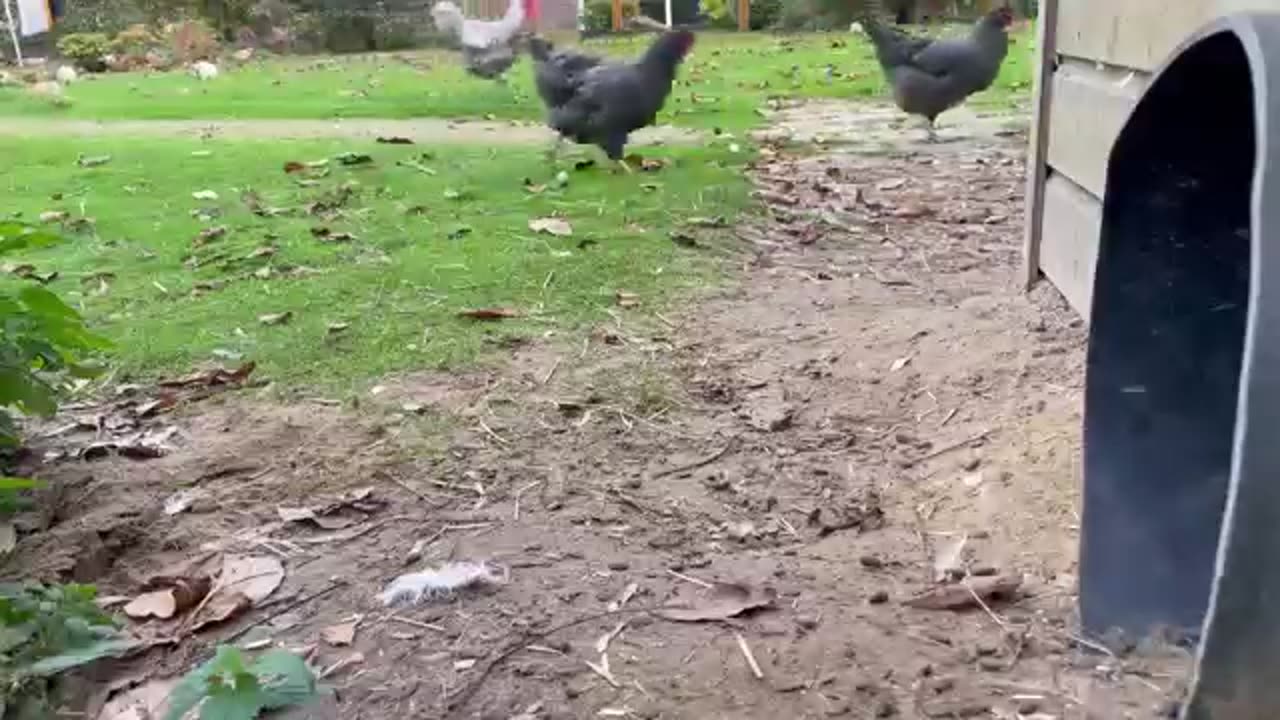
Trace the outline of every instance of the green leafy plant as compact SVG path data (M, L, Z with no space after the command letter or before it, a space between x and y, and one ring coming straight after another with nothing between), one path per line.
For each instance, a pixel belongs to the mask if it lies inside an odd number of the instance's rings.
M311 670L302 658L285 650L269 650L249 663L242 651L232 646L219 646L214 657L186 675L170 694L165 720L180 720L197 705L200 720L253 720L264 712L302 704L316 697L321 691Z
M56 46L60 54L72 60L81 68L92 71L99 71L105 67L104 57L111 51L111 39L104 33L89 32L68 34L62 37L57 41Z
M0 717L28 718L49 717L50 679L58 674L131 647L132 643L119 637L115 622L93 603L97 592L93 586L71 584L57 586L0 584Z
M68 378L91 378L102 372L99 367L82 359L82 355L110 347L110 343L87 329L81 316L53 293L35 283L21 285L15 292L0 291L0 446L13 447L19 442L17 426L7 407L28 415L50 416L56 411L58 394ZM60 242L59 236L18 223L0 221L0 257L22 251L44 247Z

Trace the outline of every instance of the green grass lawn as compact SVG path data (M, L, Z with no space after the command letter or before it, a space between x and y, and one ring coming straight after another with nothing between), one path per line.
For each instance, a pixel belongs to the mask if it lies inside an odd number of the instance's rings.
M663 170L626 176L598 167L569 172L569 184L559 189L539 147L493 151L484 148L265 142L209 143L107 139L77 143L0 139L7 172L1 182L6 208L32 220L53 211L94 218L91 226L76 228L67 244L19 259L40 273L59 272L49 287L83 310L92 324L117 343L114 360L124 376L177 372L206 360L252 359L279 381L341 390L394 370L457 365L503 346L511 338L563 333L612 320L610 312L644 318L716 277L715 253L676 245L667 233L692 216L731 215L745 205L744 155L719 147L645 152L672 161ZM331 159L326 167L286 175L284 163L318 161L352 151L373 156L368 165L346 166ZM459 311L485 307L512 308L524 317L486 322L458 318ZM531 232L529 220L554 215L571 223L571 237ZM77 155L112 157L95 168L76 165ZM261 315L293 313L287 323L263 324ZM321 230L355 236L342 242L315 236ZM210 228L225 228L225 235L203 242L198 237ZM216 200L192 196L206 191L218 194Z
M70 105L62 108L17 89L0 89L0 116L41 115L96 119L419 117L493 117L501 119L539 120L544 115L533 87L531 66L525 58L512 70L510 87L465 76L454 53L436 51L407 54L360 55L333 59L299 58L270 59L226 71L215 81L203 83L184 73L126 74L98 76L69 88ZM817 97L872 97L886 94L885 84L866 38L846 33L790 35L707 33L700 35L693 58L686 64L660 121L703 128L747 129L759 123L758 109L772 98ZM1020 30L995 87L974 99L977 104L1005 105L1026 93L1031 77L1030 33ZM616 55L637 55L652 36L632 36L587 42L588 50ZM945 32L963 32L954 26Z

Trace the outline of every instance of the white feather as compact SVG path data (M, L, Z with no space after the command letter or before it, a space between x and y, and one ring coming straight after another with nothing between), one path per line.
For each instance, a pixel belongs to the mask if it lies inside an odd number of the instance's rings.
M450 596L455 591L470 587L504 584L508 579L506 573L486 563L462 562L451 562L437 569L402 575L391 582L379 597L386 607L401 602L418 603L425 598L429 600Z

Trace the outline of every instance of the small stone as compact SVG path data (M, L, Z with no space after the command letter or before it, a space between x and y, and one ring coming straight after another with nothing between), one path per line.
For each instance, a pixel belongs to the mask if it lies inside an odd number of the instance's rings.
M709 490L717 492L723 492L731 489L732 484L727 476L723 473L717 473L704 478L703 483Z
M924 678L931 677L934 673L934 668L930 663L925 663L919 666L915 674L919 677Z
M961 468L967 472L975 472L981 465L981 458L977 457L973 457L966 461Z
M608 563L607 567L610 571L619 572L628 570L630 566L628 562L624 561L613 561Z
M642 481L640 477L636 477L625 480L622 486L626 489L640 489L642 486Z
M999 645L993 642L981 642L975 647L976 654L980 657L989 657L998 655L1000 653L1001 649Z
M969 574L976 577L986 577L998 575L998 568L988 565L976 565L969 569Z
M1005 662L998 658L989 656L979 658L978 663L978 667L982 670L988 672L1000 672L1006 669Z
M820 624L820 617L812 615L799 615L795 620L797 626L804 630L815 630Z
M1032 715L1038 713L1041 706L1039 700L1028 698L1024 698L1017 701L1016 710L1019 715ZM1162 716L1165 717L1176 717L1176 715L1171 716Z
M884 567L884 561L879 557L871 555L864 555L859 558L860 563L864 568L873 569L880 569Z
M890 597L889 593L885 590L877 590L868 597L869 604L876 605L887 603Z
M874 718L889 718L897 715L897 709L895 704L889 700L882 700L877 705L874 712Z

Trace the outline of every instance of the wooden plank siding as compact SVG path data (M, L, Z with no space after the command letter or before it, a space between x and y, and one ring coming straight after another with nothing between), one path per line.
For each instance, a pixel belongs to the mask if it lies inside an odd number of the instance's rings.
M1037 86L1028 166L1027 223L1024 241L1024 279L1029 287L1043 272L1081 316L1088 319L1108 159L1114 142L1149 80L1149 76L1189 35L1218 16L1248 10L1280 11L1280 0L1044 0L1040 20L1043 89Z

